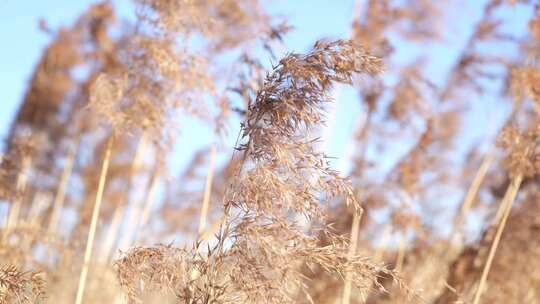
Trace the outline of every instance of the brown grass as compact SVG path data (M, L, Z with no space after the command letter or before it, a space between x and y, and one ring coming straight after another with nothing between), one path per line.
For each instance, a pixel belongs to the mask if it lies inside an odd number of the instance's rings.
M35 68L0 155L0 303L178 303L201 304L256 303L434 303L540 303L540 229L539 184L540 105L540 7L528 1L487 0L478 20L452 13L465 4L451 1L389 0L351 1L352 19L350 39L318 40L307 51L284 53L286 32L293 30L282 17L268 13L271 3L255 0L192 1L182 0L134 0L135 20L118 20L111 2L93 4L69 27L52 29L41 23L52 39ZM344 108L351 106L333 94L344 85L357 89L360 112L343 160L350 168L349 173L335 171L331 157L319 150L326 123L342 128L340 117L326 111L328 103L341 102ZM182 136L201 124L214 132L208 148L197 150ZM175 158L179 150L192 152L192 161L176 173ZM456 55L447 69L441 67L440 46ZM515 11L527 11L527 28L518 30ZM483 116L490 116L488 127L477 122ZM458 33L456 24L469 29ZM321 23L333 22L320 15Z

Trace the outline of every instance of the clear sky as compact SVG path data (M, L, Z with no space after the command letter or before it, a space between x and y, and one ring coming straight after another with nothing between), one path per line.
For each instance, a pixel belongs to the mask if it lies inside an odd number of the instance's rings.
M9 126L23 98L34 68L38 61L42 51L50 41L52 37L40 30L38 24L40 19L45 20L51 29L55 29L61 26L70 26L81 13L96 0L80 0L76 1L60 0L35 1L23 0L0 0L0 37L5 45L0 50L0 82L1 86L0 115L0 138L6 138ZM286 36L286 51L302 52L310 48L316 40L322 38L346 38L349 34L354 0L338 1L317 0L313 1L296 1L276 0L270 5L269 10L273 13L287 17L289 22L295 29ZM196 129L200 132L188 132L182 135L182 142L191 144L189 150L180 147L176 161L185 164L193 151L208 144L212 137L210 129L198 124L194 123L189 128ZM131 11L129 0L113 0L114 4L120 17L127 17ZM340 99L355 99L356 93L352 90L339 90ZM353 128L350 119L340 127L346 129ZM347 132L338 132L341 136L341 141L345 141ZM331 154L338 154L340 149L334 148ZM234 133L238 126L231 126ZM327 147L336 147L332 143ZM320 18L324 16L324 23Z
M1 86L0 115L0 138L5 138L14 114L23 97L33 70L43 49L52 38L38 28L38 22L42 17L52 29L62 26L69 26L94 0L0 0L0 37L3 45L0 49L0 82ZM319 38L344 38L349 37L352 14L356 0L329 1L325 0L300 0L296 1L277 0L265 2L270 4L268 9L273 13L286 16L289 22L295 29L285 37L286 51L304 52ZM361 114L361 110L356 91L350 88L340 87L335 91L335 96L338 101L331 113L327 131L323 133L327 142L324 146L330 155L338 157L343 155L352 130ZM463 10L454 12L457 22L453 22L444 43L451 43L455 45L462 45L469 34L466 29L479 18L485 0L476 1L454 0L457 8L462 6ZM435 44L429 46L437 59L427 67L433 79L441 82L461 48L450 48ZM201 132L186 132L182 141L190 143L191 148L203 147L211 140L210 129L204 130L196 124L192 126ZM130 14L130 0L113 0L120 18ZM396 58L405 62L414 58L419 49L402 49ZM509 18L515 20L516 26L523 26L524 14L516 8L515 14ZM186 158L193 150L180 149L179 162L187 162ZM475 119L486 124L493 113L483 114ZM236 130L237 126L232 126L232 131Z
M31 75L43 49L50 42L51 37L39 29L38 23L41 18L45 20L50 27L54 29L60 26L68 26L91 4L96 0L79 0L75 1L63 0L0 0L0 36L3 45L0 49L0 77L2 101L0 105L0 137L5 137L7 130L6 126L12 118L15 110L21 101ZM287 39L288 49L299 51L304 50L318 38L331 36L342 37L347 34L353 1L337 1L331 5L327 0L309 1L310 6L304 7L307 2L301 1L293 1L289 3L285 1L278 1L271 7L271 11L289 16L297 30L291 33ZM129 0L112 1L118 9L120 15L129 13ZM323 25L318 22L319 16L326 16L333 21Z

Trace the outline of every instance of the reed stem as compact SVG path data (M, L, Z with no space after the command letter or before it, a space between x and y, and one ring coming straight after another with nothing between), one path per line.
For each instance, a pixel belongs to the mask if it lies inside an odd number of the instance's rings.
M351 229L351 234L348 255L348 259L352 259L355 254L357 249L359 232L360 228L360 224L363 212L355 212L353 217L353 221ZM349 304L352 290L352 273L348 272L346 275L344 288L343 291L342 304Z
M75 304L81 304L83 300L84 291L88 275L89 265L91 259L94 240L96 232L98 219L103 197L106 179L110 161L113 142L114 140L114 135L111 135L108 142L103 162L94 206L91 221L84 257L83 264L80 276L77 292Z
M511 211L512 205L516 197L521 184L523 178L521 174L512 179L499 208L499 210L503 210L502 213L502 217L497 229L496 234L492 243L485 266L484 267L480 281L476 291L474 299L473 304L479 304L483 292L486 284L488 275L496 252L504 229L508 218Z
M198 232L200 236L204 232L206 228L207 216L209 207L209 203L211 194L212 182L213 178L215 161L216 155L216 147L214 143L211 148L210 159L206 181L205 189L202 204Z

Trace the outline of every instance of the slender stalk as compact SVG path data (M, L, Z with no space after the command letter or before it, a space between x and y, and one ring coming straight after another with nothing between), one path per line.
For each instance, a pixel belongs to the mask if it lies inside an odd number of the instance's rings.
M480 187L494 158L494 154L491 148L484 157L480 166L474 177L474 178L461 205L460 211L454 222L454 225L450 240L451 240L450 244L454 247L454 243L457 243L458 247L461 247L462 241L462 235L463 229L462 225L465 218L469 212L473 202L477 195Z
M512 184L512 180L511 180L509 185L508 186L507 191L506 191L501 204L498 209L495 215L491 221L490 225L493 227L499 225L500 222L504 215L506 209L502 207L503 202L505 202L508 200L507 196L509 195L508 192L508 188L510 188Z
M476 291L474 299L473 304L480 304L480 299L486 284L488 275L499 243L508 218L511 211L512 205L514 201L519 189L523 178L521 174L512 179L499 208L499 210L503 210L502 213L502 217L499 224L493 241L490 249L486 263L484 267L480 281Z
M106 236L100 251L99 256L99 261L105 263L108 261L112 253L115 241L121 224L125 209L125 204L121 202L115 209L109 228L106 233Z
M9 211L8 219L6 225L6 235L13 229L17 226L19 218L20 210L22 206L23 197L28 179L28 171L31 165L32 158L28 156L24 156L22 160L22 165L21 170L18 174L16 186L16 196L14 201Z
M127 226L125 230L125 235L121 240L118 246L119 249L125 249L131 246L133 240L136 236L136 234L140 226L140 219L143 213L143 208L142 204L144 204L145 200L148 196L149 187L151 187L151 184L146 187L146 192L143 198L134 200L132 204L132 209L128 217L127 222ZM156 169L153 169L152 175L150 178L150 184L153 180L153 177L156 173Z
M71 177L74 162L78 147L77 143L70 148L67 156L65 162L63 170L53 204L53 208L49 222L48 231L48 235L53 235L56 231L59 221L61 212L65 199L66 192L69 181L70 175Z
M142 215L141 220L141 226L145 226L148 221L150 212L154 203L155 199L155 194L157 189L158 179L158 173L154 174L145 200L145 204Z
M205 189L202 204L198 231L199 235L202 235L206 228L207 217L211 192L212 183L214 171L214 167L216 155L216 147L214 143L211 148L210 159L206 181Z
M147 225L150 214L153 205L154 205L158 182L159 180L158 166L156 163L156 167L153 172L148 190L145 197L144 203L145 203L139 222L136 232L135 240L141 240L142 238L141 228Z
M112 134L108 141L103 162L94 206L88 236L82 269L79 281L75 303L80 304L82 303L89 267L89 263L91 258L99 214L102 202L107 174L109 166L114 138Z
M199 234L199 240L206 241L207 241L212 237L219 231L221 226L224 222L225 221L225 217L223 214L222 216L207 228Z
M357 248L360 224L363 212L359 213L355 212L353 218L353 224L352 222L350 241L348 254L348 258L351 259L353 258L356 252ZM352 290L352 275L349 271L346 275L344 288L343 291L342 304L349 304Z
M30 227L31 226L37 227L39 226L40 218L40 211L42 211L44 206L48 203L46 193L39 191L34 195L28 214L27 221Z
M124 217L127 205L129 205L130 195L133 185L133 179L140 167L142 163L146 138L144 134L143 134L138 142L133 160L130 167L130 172L128 178L128 183L127 188L123 197L123 201L116 206L109 228L106 234L106 238L101 249L100 258L102 262L108 261L112 254L114 245L120 230L120 226Z
M123 249L130 247L137 234L139 229L144 206L142 206L147 200L152 187L153 187L154 180L157 173L157 168L155 165L149 178L149 184L145 188L145 193L143 198L141 199L136 198L132 203L132 209L128 217L127 222L127 226L125 230L124 237L120 241L118 248Z
M365 157L367 148L368 135L368 131L371 125L372 111L370 110L367 114L365 122L360 131L359 135L359 139L362 139L362 146L360 150L359 158L357 164L356 171L361 172L359 175L363 173ZM360 221L363 213L362 209L358 215L355 211L355 214L353 218L353 223L351 229L351 238L348 255L351 259L356 251L358 239L359 231L359 227ZM352 281L351 274L347 273L344 286L342 300L342 304L349 304L352 290ZM357 8L357 12L359 15L359 8Z
M41 229L40 215L40 211L43 210L43 207L48 205L48 200L43 192L37 192L34 196L30 205L27 218L25 221L25 227L31 227L31 229ZM19 244L19 248L25 252L29 252L34 241L37 240L37 235L29 235L31 236L21 239Z

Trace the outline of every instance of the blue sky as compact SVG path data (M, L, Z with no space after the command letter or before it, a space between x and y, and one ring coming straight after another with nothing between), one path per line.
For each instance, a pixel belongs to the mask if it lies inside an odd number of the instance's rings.
M69 26L88 6L97 1L87 0L72 1L60 0L34 1L16 0L0 0L0 19L3 23L0 27L0 37L5 44L0 50L0 82L2 86L0 108L0 138L5 138L14 115L23 97L34 68L38 61L42 51L50 41L51 37L39 29L38 23L40 19L45 20L51 29L55 29L61 26ZM308 49L316 39L326 37L342 38L347 36L349 31L353 1L338 1L334 3L321 0L307 2L303 1L287 1L281 0L273 3L269 9L274 13L288 17L289 21L296 29L286 37L286 49L299 52ZM114 4L120 17L126 17L131 12L129 0L114 0ZM325 16L326 20L332 21L321 23L321 16Z
M3 23L0 27L0 37L5 46L0 49L0 82L2 87L0 105L0 138L5 138L14 114L23 97L33 70L43 49L52 38L38 28L38 22L42 17L54 30L60 26L68 26L94 1L90 0L69 1L65 0L31 1L19 0L0 0L0 19ZM285 38L285 51L304 52L319 38L346 38L349 34L355 0L330 1L324 0L295 1L275 0L267 7L272 13L285 16L294 28ZM327 142L323 145L331 156L339 157L343 155L352 130L361 115L362 110L357 98L357 93L353 88L341 87L335 91L335 96L338 101L330 111L330 119L327 131L323 133ZM456 0L451 2L464 9L454 13L454 17L461 22L453 22L444 43L460 46L468 36L467 28L478 19L485 1L474 1ZM426 68L434 81L442 81L461 47L450 48L435 44L426 46L432 49L433 57L438 58ZM190 150L180 148L178 159L179 163L185 163L193 150L207 145L211 139L211 130L200 125L194 124L187 129L196 129L196 132L186 132L183 136L182 143L189 143ZM413 60L421 49L402 49L395 58L404 62ZM121 18L130 14L130 0L115 0L114 3ZM518 6L512 16L506 16L515 22L515 26L522 27L525 20L524 13ZM476 124L485 125L492 115L500 115L479 110L480 116L475 118ZM239 126L232 126L232 134Z
M0 37L5 45L0 50L0 82L2 86L2 101L0 105L0 137L5 137L7 130L6 126L12 118L15 110L21 101L31 75L42 51L49 42L51 37L39 29L38 22L42 17L53 30L61 26L68 26L90 5L97 1L87 0L70 1L62 0L32 1L24 0L0 0L0 19L3 23L0 27ZM320 1L312 1L308 9L303 7L306 3L302 1L294 1L290 3L283 1L278 1L270 8L274 12L290 16L297 30L291 33L287 39L288 49L300 51L306 49L318 38L331 36L342 37L346 34L350 20L350 11L352 7L352 1L343 1L330 5L329 1ZM129 0L113 1L121 17L129 13ZM320 16L328 15L333 21L323 25L318 23Z

